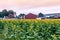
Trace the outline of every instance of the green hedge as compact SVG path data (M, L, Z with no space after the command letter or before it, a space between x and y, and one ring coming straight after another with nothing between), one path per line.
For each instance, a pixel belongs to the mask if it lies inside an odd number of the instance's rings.
M2 39L7 40L60 40L60 20L0 20L0 40Z

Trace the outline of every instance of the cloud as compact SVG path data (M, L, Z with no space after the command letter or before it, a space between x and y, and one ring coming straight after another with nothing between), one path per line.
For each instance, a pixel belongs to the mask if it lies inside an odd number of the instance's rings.
M45 7L58 6L60 6L60 0L0 0L1 1L0 4L0 10L3 9L11 9L16 10L14 9L18 10L28 8L34 8L43 7L41 8Z
M60 0L9 0L8 3L9 6L15 6L23 8L26 7L37 7L50 6L55 6L60 5Z
M60 0L0 0L1 1L0 4L0 8L13 8L11 7L20 8L31 8L34 7L32 8L37 7L44 7L51 6L55 6L59 5L60 7Z

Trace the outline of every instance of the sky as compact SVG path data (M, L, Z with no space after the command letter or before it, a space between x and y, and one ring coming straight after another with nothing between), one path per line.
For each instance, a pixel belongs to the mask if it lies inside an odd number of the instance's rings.
M0 11L4 9L11 10L13 10L17 12L17 16L18 15L21 13L29 14L28 13L30 12L35 14L39 14L37 13L42 12L43 14L54 13L59 13L60 11L60 0L0 0Z

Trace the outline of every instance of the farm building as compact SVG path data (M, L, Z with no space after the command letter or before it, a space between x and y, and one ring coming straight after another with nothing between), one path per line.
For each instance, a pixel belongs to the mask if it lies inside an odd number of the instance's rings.
M25 19L36 19L38 16L34 14L30 13L26 15L25 14Z
M49 14L45 14L46 17L49 18L60 18L60 13L53 13Z

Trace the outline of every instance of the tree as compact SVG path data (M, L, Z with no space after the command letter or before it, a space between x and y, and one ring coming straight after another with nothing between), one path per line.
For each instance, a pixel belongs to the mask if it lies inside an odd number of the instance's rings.
M14 16L15 12L13 10L9 10L8 12L8 14L9 12L8 17L13 18L14 18Z
M15 12L12 10L7 11L5 8L4 11L3 9L1 13L0 11L0 17L3 18L7 16L8 17L12 16L11 17L13 18L16 17L16 12Z
M5 8L3 11L2 9L2 13L3 15L1 16L8 16L8 12Z
M9 10L8 13L10 14L14 14L14 11L13 10Z
M21 13L18 17L22 19L25 17L25 14Z
M44 14L40 13L39 12L38 17L44 17Z
M0 17L3 18L3 15L1 11L0 13Z

